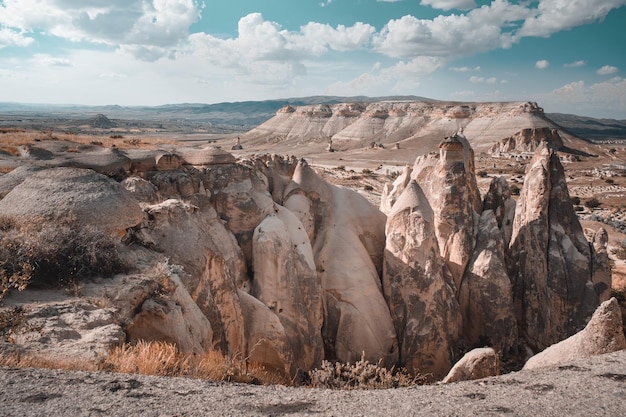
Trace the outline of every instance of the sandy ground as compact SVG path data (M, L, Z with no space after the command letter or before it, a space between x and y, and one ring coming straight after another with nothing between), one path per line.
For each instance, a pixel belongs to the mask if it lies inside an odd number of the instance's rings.
M370 390L338 391L278 386L267 387L177 378L151 377L137 375L34 369L0 368L0 416L172 416L373 416L532 416L626 416L626 350L574 362L559 367L517 372L498 377L446 385L435 385L389 390Z

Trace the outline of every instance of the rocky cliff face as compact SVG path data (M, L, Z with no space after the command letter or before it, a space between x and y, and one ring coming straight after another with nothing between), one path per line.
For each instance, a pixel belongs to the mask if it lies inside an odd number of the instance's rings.
M0 176L0 188L7 194L0 202L0 215L14 219L52 222L73 215L77 229L97 227L120 242L124 258L134 269L109 281L98 281L88 286L88 301L67 296L47 310L40 304L27 316L39 320L44 311L68 311L72 318L64 319L74 335L71 344L54 337L54 347L33 336L16 338L10 348L59 353L84 347L100 358L111 345L143 339L164 340L190 351L214 349L255 362L293 377L319 365L322 359L354 362L362 357L387 366L399 365L441 379L467 348L489 345L502 356L521 345L537 351L580 330L606 291L606 247L601 231L594 240L593 250L585 239L569 199L562 166L551 148L541 143L528 169L525 184L516 205L503 178L494 179L483 201L476 186L473 152L463 134L444 139L438 153L420 157L387 189L379 210L354 191L327 183L306 161L269 155L238 161L223 151L209 148L168 153L116 153L126 168L106 175L108 165L99 163L92 168L48 167L55 154L37 169L21 169L14 175ZM283 109L281 115L327 119L369 118L384 127L391 118L399 119L422 106L380 104L376 106L318 106L304 116L301 109ZM479 110L456 105L439 116L464 120ZM80 311L97 311L102 318L83 323ZM518 114L532 114L536 107L515 107ZM102 340L95 344L92 330L101 327ZM93 305L92 299L104 300L105 307Z
M512 136L524 128L552 127L556 126L544 118L543 111L536 103L526 102L496 103L461 103L410 101L385 101L370 103L343 103L331 105L318 105L297 107L287 106L277 112L273 118L245 134L242 139L250 143L285 141L299 142L306 141L326 142L332 139L333 147L340 150L358 148L371 143L390 144L415 140L428 141L435 145L445 136L462 128L473 141L473 147L480 150L487 150L496 142L504 138Z

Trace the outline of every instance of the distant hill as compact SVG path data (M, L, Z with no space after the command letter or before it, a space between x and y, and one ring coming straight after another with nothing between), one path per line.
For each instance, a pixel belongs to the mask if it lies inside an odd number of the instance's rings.
M430 101L436 100L415 96L395 96L373 97L358 96L352 97L328 96L312 96L310 97L292 98L258 101L227 102L212 104L192 103L169 104L157 106L123 106L115 105L97 106L11 103L0 103L0 121L3 115L18 116L58 117L70 119L89 119L99 114L103 114L110 119L117 119L167 122L175 120L184 120L194 123L208 123L214 125L238 125L251 128L271 119L279 109L286 105L301 106L320 104L335 104L345 102L371 102L391 100Z
M298 107L323 104L332 105L343 103L369 103L387 101L399 102L404 101L422 101L432 103L444 103L438 100L416 96L387 96L377 97L355 96L350 97L336 96L312 96L258 101L227 102L211 104L199 103L185 103L156 106L130 106L110 105L100 106L16 103L0 102L0 125L11 124L11 120L52 118L86 122L100 114L111 120L116 119L130 121L135 120L156 123L166 123L170 122L219 126L235 126L237 131L246 131L260 125L273 118L279 109L287 105ZM572 135L594 142L601 141L626 140L626 120L602 119L559 113L547 113L545 117Z
M604 119L598 119L589 117L557 113L550 113L545 115L558 125L573 134L580 137L594 142L618 140L626 140L626 120Z

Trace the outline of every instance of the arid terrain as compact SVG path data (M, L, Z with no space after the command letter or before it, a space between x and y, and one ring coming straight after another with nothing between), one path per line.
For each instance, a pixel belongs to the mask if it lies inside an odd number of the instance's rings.
M410 326L398 327L396 288L409 282L387 282L404 251L387 258L395 247L389 237L406 233L379 218L378 206L392 219L400 214L392 209L400 192L418 180L426 195L402 203L425 218L433 215L423 209L426 196L438 217L468 218L456 232L452 253L434 238L427 237L412 243L423 250L429 245L442 255L424 262L431 274L449 282L459 303L443 309L459 310L459 317L437 322L442 306L428 312L438 327L453 329L447 337L431 336L429 346L452 352L449 359L434 355L428 373L447 372L451 359L469 350L454 344L459 340L479 348L478 331L458 324L477 308L464 292L472 264L492 275L504 264L479 264L480 255L458 241L468 238L495 257L509 247L506 224L470 211L491 194L501 177L519 206L531 206L544 189L531 190L526 182L549 184L544 207L554 211L549 221L565 264L579 261L584 254L597 269L598 230L607 230L612 288L603 292L596 282L595 306L614 295L626 316L626 140L616 120L591 133L586 121L559 114L559 125L535 103L421 103L388 100L370 103L284 103L273 118L219 118L220 124L197 118L186 121L179 112L166 121L122 118L123 110L109 109L114 116L31 113L27 111L0 114L0 203L5 197L3 216L50 215L36 207L42 201L58 201L55 220L82 204L94 213L78 213L60 229L101 221L104 234L124 242L120 260L136 266L107 281L88 282L63 291L37 288L0 297L1 347L13 365L36 350L38 343L59 359L71 348L86 352L79 360L101 359L114 341L165 340L183 346L190 352L210 348L231 349L293 378L317 364L322 357L354 362L356 353L343 343L352 338L360 346L377 346L391 364L398 363L396 336L387 335L389 325L370 318L391 310L396 333L405 335L404 349L410 349ZM0 368L1 415L19 415L17 404L26 404L27 415L338 415L383 415L394 409L403 415L622 415L626 366L623 351L576 362L471 382L366 392L253 386L127 375ZM522 351L517 353L517 334L506 334L496 325L491 343L511 354L497 371L518 370L529 355L576 332L555 327L554 334L544 340L521 327L518 311L505 303L495 313L483 308L478 313L519 322ZM104 181L109 190L121 182L142 204L134 208L117 189L106 201L110 209L92 207L71 193L73 188L97 195L88 184ZM465 201L437 201L437 189L427 190L425 184L450 184L444 173L437 177L437 167L447 161L451 173L464 163L469 174L453 179ZM572 308L562 305L564 320L577 321L576 331L585 326L577 306L590 300L572 289ZM67 402L67 388L51 387L50 380L70 385L91 401ZM590 247L573 256L570 242L576 239L578 221ZM369 298L365 305L344 285L355 277L372 275L355 284ZM69 317L66 328L55 327L45 310ZM12 222L2 223L2 232L28 233L29 228ZM457 274L454 247L466 252L465 264ZM402 366L430 366L402 359L425 352L400 352ZM340 283L331 281L342 268L355 270ZM425 293L440 298L442 289L435 282ZM546 178L528 172L548 163ZM26 322L6 319L18 307ZM311 306L305 321L297 302ZM505 237L492 238L483 221ZM506 194L494 196L503 200L494 212L504 211ZM271 262L272 257L287 259L285 266ZM29 187L40 195L16 194ZM469 163L467 150L464 140L474 149ZM572 202L559 184L561 174ZM23 200L25 209L6 206ZM211 239L203 241L202 231L210 231ZM301 282L283 281L296 274ZM77 343L62 343L64 334ZM121 370L100 365L90 369ZM333 243L333 227L341 237ZM280 293L299 285L298 292ZM528 302L528 310L543 307ZM321 277L322 291L313 282ZM442 145L452 136L451 148ZM564 273L571 281L577 272ZM172 323L189 332L173 330ZM454 154L457 144L464 152Z

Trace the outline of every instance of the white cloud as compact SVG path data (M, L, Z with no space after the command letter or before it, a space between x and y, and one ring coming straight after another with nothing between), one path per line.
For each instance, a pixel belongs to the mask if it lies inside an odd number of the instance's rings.
M540 0L534 16L527 18L518 33L518 37L533 36L538 36L547 37L554 33L599 20L604 19L611 10L626 5L626 0Z
M285 83L293 76L300 76L306 73L305 61L332 51L346 52L365 48L369 43L375 28L368 24L357 23L349 27L341 25L334 28L329 25L317 23L309 23L296 32L283 29L278 23L265 20L260 13L252 13L240 19L238 26L238 34L236 38L223 39L204 33L197 33L190 36L190 46L187 52L219 67L236 69L239 76L263 82ZM264 70L272 74L263 74Z
M535 63L535 67L539 69L546 69L548 68L550 64L549 61L545 60L539 60Z
M38 65L46 67L56 66L57 67L69 67L73 66L71 61L69 59L56 57L46 54L35 54L33 57L33 61Z
M499 48L507 48L511 46L513 39L511 33L502 30L508 25L533 15L532 11L523 6L511 4L504 0L495 0L489 5L474 9L466 14L445 16L441 15L431 20L421 19L408 15L396 20L390 20L380 32L374 36L373 41L374 49L391 57L404 58L409 58L422 55L456 57Z
M588 85L582 80L569 83L548 93L537 96L544 108L549 107L559 108L563 112L569 112L577 114L585 114L594 115L597 117L615 117L622 118L626 111L626 79L619 77L615 77L607 81Z
M583 60L579 60L573 62L564 64L564 67L567 68L573 68L582 67L586 65L586 62Z
M473 76L468 79L472 83L477 83L494 84L498 83L498 81L496 77L490 77L488 78L476 76ZM503 79L502 83L507 83Z
M0 27L9 28L23 32L33 32L38 31L73 41L81 41L125 47L126 51L136 52L139 59L149 56L149 60L154 60L156 55L163 56L178 48L180 43L187 39L190 26L200 18L201 6L198 0L96 0L88 2L75 0L5 0L0 5Z
M27 37L23 32L19 32L6 28L0 27L0 49L11 46L25 47L33 43L35 41L31 37Z
M473 68L465 66L463 67L453 67L447 68L450 70L456 72L463 72L478 71L482 70L480 66L473 67Z
M614 74L618 72L618 68L614 66L606 65L597 70L597 74L600 75L609 75Z
M420 4L426 6L431 6L432 8L444 10L458 9L459 10L468 10L472 9L476 7L476 3L472 0L421 0Z

